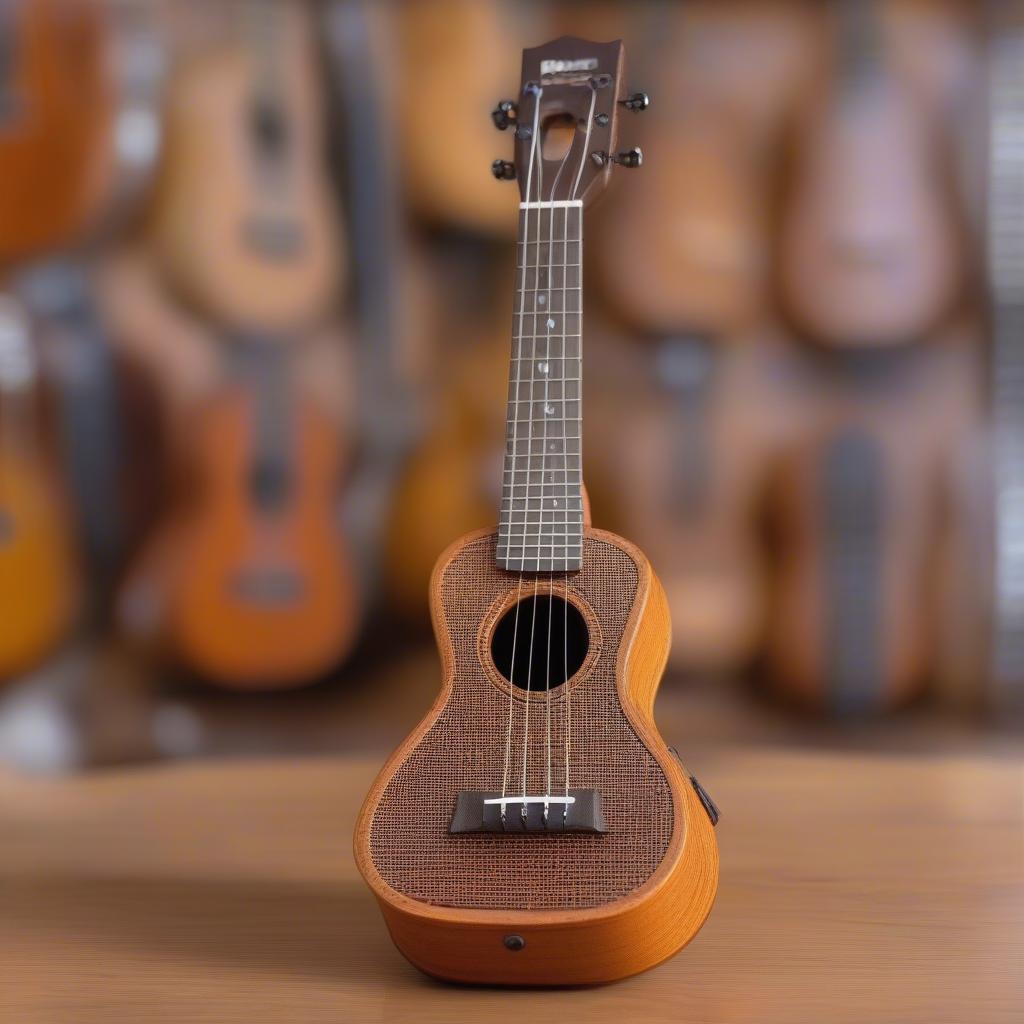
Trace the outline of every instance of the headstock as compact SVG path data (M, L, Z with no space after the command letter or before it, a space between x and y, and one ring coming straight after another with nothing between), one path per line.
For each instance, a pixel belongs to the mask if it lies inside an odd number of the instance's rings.
M594 43L572 37L562 37L542 46L524 50L519 100L501 100L491 115L498 130L515 129L514 161L496 160L491 169L497 179L519 179L522 201L592 201L606 186L613 164L631 168L642 164L640 148L615 152L619 107L639 113L650 103L645 93L624 93L624 50L622 42Z

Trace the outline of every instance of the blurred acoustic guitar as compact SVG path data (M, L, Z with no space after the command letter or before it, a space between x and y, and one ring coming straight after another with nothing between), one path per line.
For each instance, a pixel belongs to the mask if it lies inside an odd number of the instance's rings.
M608 410L612 390L629 397L633 412L624 430L609 413L598 417L594 429L604 458L591 468L592 500L620 530L640 536L659 568L673 617L672 668L689 673L723 675L737 672L750 664L762 639L766 615L766 584L758 524L759 503L765 484L765 468L799 428L802 396L785 395L778 382L788 374L787 356L767 329L718 343L694 336L669 337L647 350L632 346L613 363L607 356L607 382L591 389L591 402Z
M166 107L166 151L149 227L150 241L168 285L196 308L229 330L273 333L298 331L316 322L329 307L343 271L343 249L339 243L339 215L327 176L322 106L309 7L303 3L249 0L231 10L242 17L229 38L208 43L183 61L170 78Z
M83 230L96 212L107 162L104 150L111 113L112 98L105 60L105 28L103 6L93 0L5 0L0 6L0 267L69 244Z
M659 567L673 614L672 667L704 673L733 672L752 658L763 624L763 584L754 518L761 469L779 422L768 392L776 350L757 321L764 315L768 287L769 205L779 129L800 68L800 49L807 37L806 21L790 5L697 2L684 5L640 4L625 16L625 27L646 41L645 63L655 69L658 101L635 127L649 159L641 188L619 191L597 215L597 260L610 317L620 322L617 334L644 342L628 348L629 364L607 376L617 384L633 377L635 414L622 430L611 426L603 448L610 455L592 473L594 506L606 508L609 521L642 544ZM609 22L624 20L618 5L607 13ZM602 415L596 429L613 422Z
M824 48L829 61L805 86L805 97L793 126L793 142L781 215L779 265L781 300L794 323L813 340L834 345L882 346L917 339L935 327L953 307L963 287L961 228L952 188L953 166L935 109L903 70L890 33L886 7L878 0L832 0L829 6L832 45Z
M396 71L405 186L414 210L428 222L487 235L511 238L515 221L513 196L495 188L489 170L493 157L493 128L486 115L495 109L495 99L517 73L517 49L544 32L548 15L540 5L525 5L506 0L433 0L429 3L407 2L395 5ZM466 113L465 117L446 119L442 133L430 112L445 109L455 100Z
M766 655L774 692L789 701L839 716L870 713L898 707L921 694L934 668L940 617L939 593L948 459L973 412L972 354L958 326L920 348L822 354L823 362L809 367L803 389L816 395L800 437L768 465L765 505L772 570Z
M633 329L663 339L685 334L724 337L750 326L764 311L769 281L770 207L780 131L802 68L801 49L808 45L807 23L789 4L697 1L682 5L642 3L624 15L621 5L596 5L616 29L644 39L643 64L652 68L658 101L636 126L639 141L651 159L644 171L644 188L619 192L596 216L597 262L604 300Z
M402 467L390 504L386 533L385 558L386 585L391 606L408 619L427 622L421 602L435 561L449 541L452 529L470 530L488 523L501 492L501 441L505 425L501 403L504 392L503 372L507 364L507 326L493 314L500 309L494 270L509 270L508 259L495 259L492 246L473 240L463 240L431 260L430 277L424 280L421 308L435 347L434 405L425 436ZM444 298L456 293L467 297L461 303L463 315L450 323L451 304Z
M235 340L231 355L240 364L231 381L194 412L191 432L180 440L180 450L191 462L184 468L171 519L161 530L122 600L122 617L132 619L132 601L160 602L158 629L171 657L209 681L234 689L275 689L305 684L339 664L354 642L359 616L356 584L350 568L350 557L338 518L337 485L343 464L337 424L298 383L288 350L277 340Z
M990 350L980 350L977 362L982 363L979 416L949 449L953 505L945 564L942 660L938 679L940 696L959 711L984 709L1004 723L1024 721L1024 437L1024 226L1019 215L1024 206L1024 150L1021 145L1024 116L1024 4L992 0L981 5L987 38L987 180L984 240Z
M76 609L78 586L70 529L64 514L65 505L47 466L47 457L40 442L37 397L37 365L27 318L19 303L8 295L0 298L0 619L0 679L31 669L67 635Z

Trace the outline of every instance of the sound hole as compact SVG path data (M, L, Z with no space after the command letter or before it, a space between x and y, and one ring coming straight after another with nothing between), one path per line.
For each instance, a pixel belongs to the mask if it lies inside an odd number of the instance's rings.
M501 675L519 689L542 692L562 685L578 671L585 661L589 648L589 633L584 618L576 606L555 594L541 594L524 599L508 609L497 623L491 638L491 652L494 663Z

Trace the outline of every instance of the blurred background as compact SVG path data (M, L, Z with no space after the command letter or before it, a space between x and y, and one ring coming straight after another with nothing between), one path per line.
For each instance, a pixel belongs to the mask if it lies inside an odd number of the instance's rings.
M668 740L731 736L828 745L1013 743L1024 692L1024 3L939 0L704 0L653 2L94 0L10 0L0 8L0 760L21 772L61 773L162 758L391 748L426 709L440 681L426 601L430 567L451 540L497 520L511 323L517 186L491 177L491 161L511 158L511 133L496 132L491 110L518 92L520 49L562 34L626 41L630 87L650 93L650 110L623 115L619 144L643 147L643 167L621 171L587 222L585 464L594 524L623 534L647 552L669 593L675 635L658 711Z

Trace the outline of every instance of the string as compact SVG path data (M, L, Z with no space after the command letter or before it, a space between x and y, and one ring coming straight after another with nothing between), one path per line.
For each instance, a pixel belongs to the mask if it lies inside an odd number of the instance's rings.
M512 357L516 364L512 414L512 444L510 502L509 515L514 507L517 466L518 405L521 380L523 325L525 313L527 264L529 232L529 207L524 212L523 245L523 264L520 277L518 331L517 345ZM509 672L509 705L502 788L502 799L506 798L510 768L514 707L514 683L516 650L522 595L523 573L522 562L517 585L516 607L513 631L512 656ZM540 103L544 88L537 86L535 90L535 106L533 122L533 130L525 193L527 202L530 200L534 162L537 149ZM506 820L506 806L503 801L500 805L503 827ZM510 545L512 533L510 528L509 539Z
M537 531L537 551L538 575L535 580L531 625L528 677L524 713L523 766L523 803L520 815L525 821L528 811L525 800L528 779L529 709L539 585L539 573L547 468L547 423L550 398L550 342L554 321L552 311L548 305L545 320L545 364L546 368L542 417L543 428L540 476L540 498ZM553 626L553 586L549 585L548 631L546 654L546 762L547 772L543 818L546 825L549 816L551 783L550 697L550 669L551 637ZM565 385L565 277L568 261L564 257L562 288L562 369L563 393L562 398L563 474L566 466ZM532 459L532 430L535 407L533 385L535 380L537 305L539 287L535 287L533 345L532 349L530 411L531 463ZM575 199L588 151L596 94L592 89L584 147L571 198ZM549 238L547 295L553 292L552 282L555 208L549 204ZM571 147L566 151L551 185L549 203L553 203L557 185L571 152ZM541 231L541 208L539 204L535 267L539 286ZM563 225L563 255L568 243L569 208L566 207ZM542 161L538 166L538 205L543 195ZM567 528L563 533L563 561L568 569ZM550 560L553 573L555 529L551 529ZM566 604L563 630L567 630L568 609ZM562 519L568 523L568 509L564 507ZM563 806L563 826L567 813L567 801ZM528 479L526 506L528 510L530 484ZM525 565L525 544L522 558ZM552 512L552 526L556 517Z
M563 656L565 720L565 765L564 778L563 829L567 818L570 781L571 735L571 689L568 676L568 614L570 583L568 572L568 548L563 548L566 592L564 604L563 641ZM568 521L569 496L565 406L566 382L565 368L566 362L565 298L568 269L568 240L569 206L566 210L563 281L563 343L562 347L563 409L562 425L563 481L565 512L564 519ZM595 112L597 91L592 78L590 82L591 94L583 151L570 198L576 200L584 165L590 150L591 133ZM577 378L579 410L578 423L582 424L582 307L578 310L580 345L580 372L573 375ZM580 287L582 282L582 209L578 212L580 258L576 261ZM578 472L582 473L582 440L581 436L578 455L579 463ZM582 482L580 477L580 515L582 519ZM581 530L581 565L583 549L582 545L583 539Z
M540 276L541 216L543 189L543 158L539 151L539 117L542 88L534 86L535 103L525 196L527 205L523 231L523 264L520 285L518 344L518 361L515 382L511 478L511 513L515 503L519 392L521 381L522 349L530 236L530 208L534 167L537 168L537 229L534 273ZM553 321L549 304L545 317L545 388L544 395L540 509L536 533L538 570L534 586L524 708L521 817L525 821L528 815L527 801L530 697L539 590L540 543L546 492L547 452L547 422L550 394L550 344ZM526 495L511 661L509 702L502 798L506 796L511 760L511 740L514 716L514 677L523 581L525 573L533 453L532 449L536 360L538 283L535 278L531 356ZM565 371L567 332L565 324L568 262L569 211L566 206L563 235L562 324L562 410L563 516L567 526L563 537L568 537L569 502ZM569 583L567 574L563 629L563 678L566 685L565 798L563 805L563 827L567 815L571 748L571 706L568 685L568 603ZM546 665L546 798L551 792L550 674L553 621L553 586L549 586L548 630ZM596 87L591 79L591 97L583 149L569 201L575 201L588 154L596 99ZM554 229L554 208L549 207L549 235L547 295L552 292ZM549 202L553 203L556 188L571 151L571 146L563 158L551 186ZM564 571L568 574L568 543L563 539ZM550 558L553 572L555 530L551 531ZM549 799L544 799L544 824L549 816ZM506 821L506 805L501 803L502 824Z
M551 640L553 628L553 575L548 590L549 599L545 689L546 697L545 711L546 729L546 779L543 819L546 826L549 817L552 773L551 714ZM547 467L547 411L549 406L551 369L550 346L550 334L553 315L550 300L547 304L548 315L545 339L545 350L544 433L542 447L540 522L543 523L543 511L546 494L546 479L550 474ZM564 212L565 236L563 240L563 256L562 307L559 314L562 318L563 392L562 396L563 438L565 433L564 416L565 411L564 398L565 276L564 245L568 230L568 208ZM554 267L553 257L555 209L552 205L549 209L548 275L546 295L550 297L554 287L551 277ZM556 189L571 152L571 146L566 151L552 182L548 201L553 203ZM555 530L551 530L550 559L552 574L554 570ZM538 561L540 552L538 533ZM563 464L565 446L563 441ZM556 518L552 511L552 522Z
M530 483L533 471L533 455L532 446L537 335L537 322L536 299L540 267L541 223L541 203L543 195L543 155L538 144L540 99L538 95L534 113L534 121L532 137L532 151L537 157L537 238L535 248L534 308L532 312L530 393L528 404L527 477L522 538L521 575L525 568L530 506ZM522 789L521 818L526 821L528 814L528 806L526 802L527 787L529 732L530 692L532 673L532 660L538 600L539 571L535 578L535 582L531 615L531 627L528 660L528 674L524 702ZM539 517L536 535L538 568L540 555L541 513ZM541 478L543 482L544 451L542 450ZM524 263L527 259L528 245L524 245ZM527 188L527 201L531 191ZM518 402L515 410L518 417ZM527 209L527 223L530 217Z

